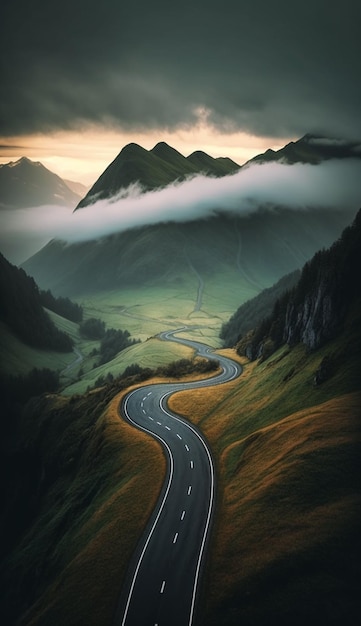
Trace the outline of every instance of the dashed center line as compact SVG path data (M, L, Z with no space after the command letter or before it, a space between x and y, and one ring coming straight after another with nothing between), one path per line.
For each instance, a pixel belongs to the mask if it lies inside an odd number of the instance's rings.
M170 431L172 429L170 427L166 425L165 428Z
M178 534L180 533L176 532L173 539L173 544L175 544L178 538Z
M185 447L188 453L190 451L189 447L186 443L185 446Z
M189 496L191 493L192 488L191 484L188 488L187 495Z
M190 462L190 468L193 469L194 467L194 463L192 459Z
M149 416L148 417L149 419L153 421L154 421L153 417Z
M183 521L186 513L185 509L184 511L183 509L180 520Z
M161 425L161 422L159 421L155 422L159 425Z
M161 586L160 593L163 594L166 583L166 581L163 581Z
M182 437L180 436L181 435L177 433L177 436L181 441Z

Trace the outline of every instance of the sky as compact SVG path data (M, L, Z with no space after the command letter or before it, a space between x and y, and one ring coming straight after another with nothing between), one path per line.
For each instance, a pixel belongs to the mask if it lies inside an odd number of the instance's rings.
M133 0L127 3L116 0L66 0L56 3L43 0L2 0L0 12L0 53L1 75L0 120L0 164L26 155L66 178L91 185L126 144L133 141L150 150L158 141L165 141L186 155L199 148L214 156L229 156L240 164L269 147L278 148L308 133L357 140L361 139L361 57L359 48L360 0L256 0L188 0L178 3L161 0Z

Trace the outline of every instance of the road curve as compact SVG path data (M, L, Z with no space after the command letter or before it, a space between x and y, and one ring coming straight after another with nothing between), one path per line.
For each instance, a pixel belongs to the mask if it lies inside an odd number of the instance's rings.
M121 415L136 427L150 434L162 443L167 460L167 475L157 504L130 565L114 621L115 626L192 626L194 618L200 575L212 518L215 490L215 479L212 457L204 437L194 425L170 411L167 405L168 397L176 391L222 384L237 377L241 372L241 365L230 359L216 355L222 369L220 374L206 380L183 383L165 383L147 385L132 391L124 398L120 408ZM177 338L173 335L187 328L175 330L159 334L160 339L178 342L190 346L202 357L211 358L212 348L196 341Z

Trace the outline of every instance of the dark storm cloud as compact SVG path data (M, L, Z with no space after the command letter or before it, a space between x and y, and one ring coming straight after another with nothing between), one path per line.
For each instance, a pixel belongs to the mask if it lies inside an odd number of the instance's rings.
M359 29L361 10L359 0L345 0L341 3L319 0L306 0L300 3L287 0L229 1L195 0L175 4L164 0L123 2L111 0L51 3L44 0L3 3L1 21L2 97L0 101L0 134L9 135L54 129L78 128L88 122L112 124L127 128L174 128L194 122L201 108L207 110L209 121L222 131L243 130L270 136L299 136L308 131L354 138L361 137L360 107L361 103L361 56L359 52Z

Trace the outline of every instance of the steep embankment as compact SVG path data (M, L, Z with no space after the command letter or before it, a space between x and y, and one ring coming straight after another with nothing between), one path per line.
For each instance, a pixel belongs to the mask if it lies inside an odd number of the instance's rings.
M1 456L7 469L0 477L3 497L1 553L2 623L41 626L69 625L109 626L116 606L124 573L137 541L157 498L165 468L165 462L159 445L144 434L130 427L117 416L119 396L110 401L116 391L110 389L71 399L49 396L33 400L16 427L16 441L10 438Z
M361 480L359 462L361 450L361 400L359 373L361 365L359 335L350 319L348 337L344 335L317 352L307 353L305 347L283 348L261 364L244 362L244 373L240 381L206 392L181 393L171 399L171 408L196 422L205 434L215 455L218 473L218 506L204 599L205 607L204 624L262 626L274 624L334 623L353 624L351 616L360 610L358 590L361 578L359 533ZM332 376L320 385L314 384L322 362L331 352L337 364Z

